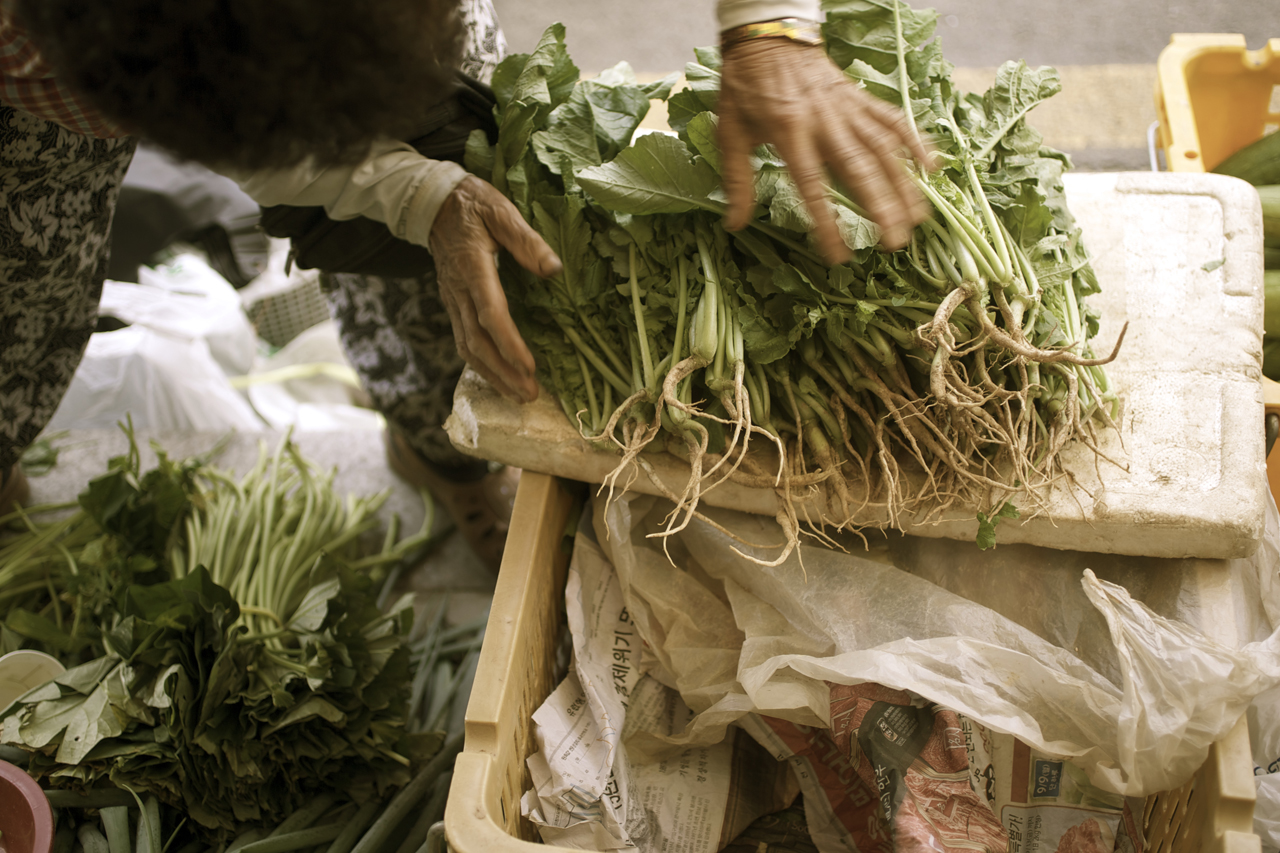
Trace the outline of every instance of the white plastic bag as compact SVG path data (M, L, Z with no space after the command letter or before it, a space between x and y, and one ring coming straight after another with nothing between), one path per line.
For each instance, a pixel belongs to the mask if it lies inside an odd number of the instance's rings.
M1253 757L1257 798L1254 815L1254 831L1260 837L1264 851L1280 851L1280 688L1275 688L1257 697L1249 710L1249 725ZM1269 626L1280 629L1280 567L1273 563L1258 565L1257 582L1257 598L1266 615L1266 621ZM1278 514L1274 502L1268 506L1268 526L1272 525ZM1264 548L1274 543L1266 542Z
M690 853L716 853L761 815L777 812L794 800L798 789L785 764L777 762L745 734L675 752L665 761L644 761L646 740L668 737L686 724L691 712L676 693L642 672L643 645L623 598L617 574L605 560L585 521L579 527L566 584L566 616L573 642L573 669L532 717L539 749L527 759L533 788L523 793L521 811L537 826L544 842L558 846L591 850L633 849Z
M109 428L131 416L136 428L154 431L257 431L266 427L243 396L233 389L227 377L247 372L253 365L258 341L234 289L197 256L185 254L157 269L141 268L139 284L105 281L99 313L128 323L125 328L92 335L83 358L64 397L48 426L50 430Z
M625 496L609 505L597 501L596 533L621 578L628 608L657 659L654 675L677 689L697 715L683 734L669 740L682 747L719 741L728 725L751 711L805 725L828 726L828 685L872 682L918 694L1000 732L1012 734L1043 754L1074 760L1100 788L1129 796L1143 796L1180 785L1202 764L1210 744L1226 735L1258 693L1280 684L1280 635L1236 649L1212 640L1183 623L1159 616L1131 598L1125 589L1084 572L1082 590L1104 626L1074 646L1059 646L1007 617L902 570L854 555L808 547L776 568L762 567L735 553L735 547L770 559L783 539L773 519L707 509L707 515L723 529L697 520L668 544L676 569L651 534L660 530L669 505L646 497ZM1086 662L1075 649L1093 647Z
M131 326L116 331L94 334L67 392L46 429L53 431L65 429L113 429L130 416L136 429L151 431L259 431L265 427L244 398L233 389L203 339L174 337L143 326Z
M140 267L138 285L113 282L106 283L100 309L100 314L113 316L133 325L141 325L173 336L205 340L214 359L229 376L245 374L252 368L257 349L257 336L242 306L240 294L197 255L186 253L157 268Z
M385 420L379 412L353 404L355 392L360 386L359 377L346 360L340 341L336 322L329 320L306 329L280 350L268 356L260 356L251 374L238 382L245 384L249 399L256 411L275 429L281 430L291 427L299 431L380 431L385 428Z

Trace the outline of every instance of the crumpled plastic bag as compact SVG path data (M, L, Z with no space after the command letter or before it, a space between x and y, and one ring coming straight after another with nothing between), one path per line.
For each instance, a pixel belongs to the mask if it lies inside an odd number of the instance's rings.
M204 340L173 337L143 326L132 326L115 331L94 334L64 397L46 429L50 431L77 429L113 429L129 417L136 429L155 432L169 431L222 432L229 430L253 432L264 430L264 424L241 395L232 389Z
M169 264L155 270L140 268L140 284L105 282L99 313L128 323L124 328L93 334L64 397L46 429L112 429L129 417L136 429L152 431L259 431L266 428L245 397L233 389L227 376L247 372L253 365L258 341L234 289L195 255L181 255Z
M1280 850L1280 686L1258 696L1249 710L1248 717L1257 796L1254 814L1254 832L1260 837L1263 849L1268 853ZM1261 624L1253 629L1254 636L1280 628L1280 563L1274 560L1268 563L1260 563L1255 585L1251 592L1258 606L1264 613ZM1272 526L1277 511L1274 503L1269 505L1268 528ZM1275 546L1269 539L1263 543L1263 549Z
M382 431L386 425L384 417L374 410L356 405L356 395L361 380L350 366L342 349L336 321L328 320L306 329L277 352L259 358L252 373L241 381L255 410L274 429L283 430L291 427L298 431Z
M677 694L641 671L642 645L625 604L617 576L592 538L589 517L579 524L565 588L565 613L573 648L572 666L566 678L532 716L538 749L526 759L533 787L524 792L520 807L548 845L587 850L682 851L686 853L716 853L760 817L783 809L794 800L800 788L787 764L779 761L743 731L715 743L687 749L665 761L637 762L630 757L644 741L682 728L691 714Z
M628 609L650 646L653 676L678 690L697 716L667 743L681 747L719 741L728 725L752 712L811 726L828 726L829 685L873 682L918 694L1000 732L1014 735L1039 752L1074 761L1099 788L1128 796L1143 796L1182 785L1203 763L1210 744L1226 735L1257 694L1280 684L1280 632L1235 648L1235 638L1220 643L1184 622L1160 615L1130 596L1126 589L1068 562L1065 570L1076 573L1080 596L1097 616L1088 632L1044 616L1039 633L992 609L899 568L854 554L808 546L777 567L760 566L734 550L771 560L784 541L773 519L713 509L704 510L712 523L696 520L666 543L648 536L659 531L671 504L631 494L611 502L597 501L594 521L598 538L621 577ZM1023 567L1024 606L1051 610L1056 602L1036 596L1034 567ZM1182 561L1163 561L1169 565L1146 567L1156 588L1163 568L1173 580ZM1179 576L1193 601L1191 577L1207 568L1183 565ZM964 543L946 543L947 550L963 553ZM1061 553L1036 548L1043 560ZM1278 536L1274 516L1267 537Z
M252 369L257 352L257 336L244 310L239 293L228 282L197 255L185 253L156 268L139 268L139 285L107 281L100 306L100 314L112 316L132 325L140 325L172 336L207 342L212 357L229 376L242 375Z

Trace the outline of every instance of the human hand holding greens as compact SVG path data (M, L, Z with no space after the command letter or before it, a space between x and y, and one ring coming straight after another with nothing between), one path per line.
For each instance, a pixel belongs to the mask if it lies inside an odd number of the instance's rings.
M464 179L444 202L431 231L430 246L435 258L440 296L448 312L460 356L504 396L523 402L531 402L538 396L534 359L513 322L498 275L495 253L504 248L527 270L542 277L556 275L563 269L560 260L539 234L527 224L513 204L487 182L473 176Z
M723 183L728 199L727 228L737 231L747 226L754 212L755 193L750 154L759 144L772 143L786 164L814 220L815 233L824 258L831 263L845 263L851 256L827 203L825 166L849 189L882 230L882 246L891 250L906 246L914 227L930 215L930 208L911 181L901 155L906 150L926 164L931 156L900 110L858 88L819 48L774 37L735 44L724 51L719 105L719 143L723 158Z

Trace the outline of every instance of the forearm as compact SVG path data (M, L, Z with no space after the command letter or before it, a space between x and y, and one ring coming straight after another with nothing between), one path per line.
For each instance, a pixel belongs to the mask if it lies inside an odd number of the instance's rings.
M789 17L811 20L823 20L819 0L718 0L717 11L720 29L724 30L750 23Z
M426 247L437 214L444 200L467 174L461 166L451 162L428 160L406 143L380 139L361 163L320 169L308 160L290 169L253 172L223 171L261 205L323 206L330 217L339 220L363 216L386 223L395 236Z

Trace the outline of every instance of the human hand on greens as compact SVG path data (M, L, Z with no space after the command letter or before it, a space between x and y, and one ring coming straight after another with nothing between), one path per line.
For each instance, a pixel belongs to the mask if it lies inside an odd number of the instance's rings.
M531 402L538 396L534 359L514 324L498 275L496 252L504 248L526 269L542 277L558 274L563 267L560 260L542 238L526 223L512 203L493 186L474 176L468 176L456 187L443 204L432 227L429 243L435 262L441 299L449 314L459 355L504 396L522 402Z
M719 107L719 140L723 161L723 180L729 203L726 225L731 231L746 227L753 212L755 197L750 155L759 144L772 143L787 165L814 219L817 242L829 263L840 263L851 256L826 202L824 166L852 192L882 230L882 244L891 250L903 247L910 239L913 227L929 216L930 207L910 180L901 155L907 150L922 163L929 163L930 154L898 109L858 88L825 54L821 48L776 37L743 41L724 49Z

